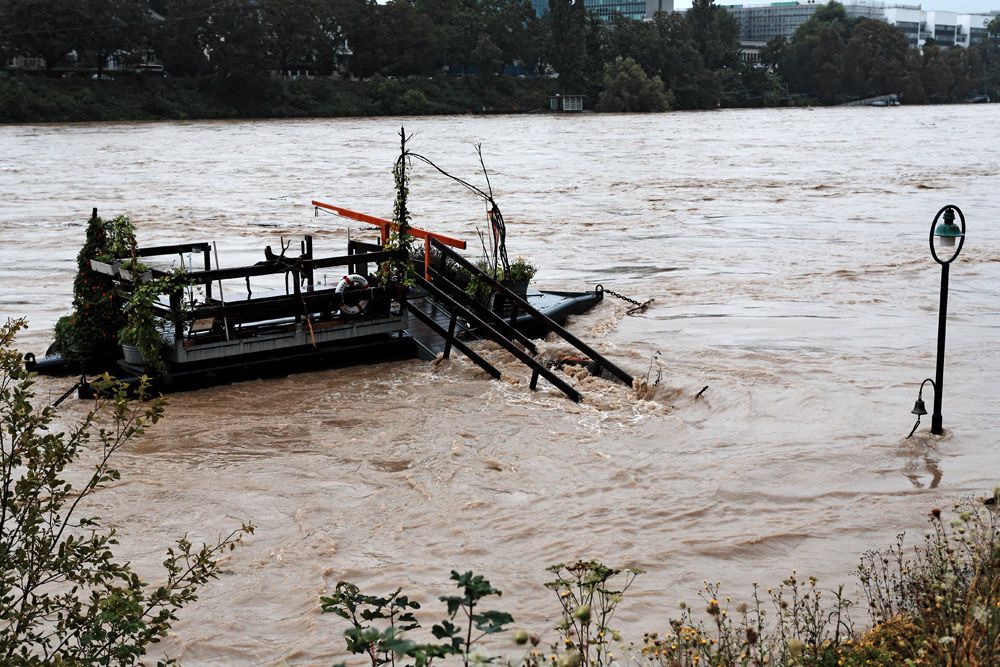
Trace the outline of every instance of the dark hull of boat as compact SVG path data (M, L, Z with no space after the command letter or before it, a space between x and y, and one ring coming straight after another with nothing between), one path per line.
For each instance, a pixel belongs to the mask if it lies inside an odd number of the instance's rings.
M281 377L299 373L365 364L411 359L415 357L414 344L410 337L384 335L365 340L357 339L350 343L317 348L307 347L275 353L230 359L221 363L188 364L172 368L166 375L149 378L149 395L196 390L212 386L250 380ZM140 371L133 366L121 364L125 375L116 379L134 389L140 385ZM79 388L79 398L94 398L94 388L89 382Z

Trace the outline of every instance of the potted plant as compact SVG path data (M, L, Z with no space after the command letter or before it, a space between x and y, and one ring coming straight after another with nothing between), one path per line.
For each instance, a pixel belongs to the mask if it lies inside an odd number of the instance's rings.
M514 262L510 263L509 268L503 272L503 276L500 282L514 293L523 298L526 295L528 286L531 280L537 272L537 266L520 256Z

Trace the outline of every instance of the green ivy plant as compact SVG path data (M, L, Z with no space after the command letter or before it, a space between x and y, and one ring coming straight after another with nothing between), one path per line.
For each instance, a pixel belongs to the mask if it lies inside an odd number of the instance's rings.
M165 322L156 312L154 306L160 295L177 293L190 284L190 279L182 268L176 268L170 273L154 278L148 282L143 283L137 278L141 267L134 261L132 265L137 282L125 308L126 322L118 334L121 343L138 347L144 361L158 374L164 374L167 370L161 354L164 341L159 329ZM169 321L175 324L184 320L189 313L182 298L181 305L173 310Z
M401 142L401 153L394 164L393 171L396 192L393 215L393 225L387 230L384 250L401 251L401 257L383 262L380 266L379 277L386 283L392 283L412 287L415 283L416 273L410 260L412 239L409 233L411 217L407 205L409 190L409 177L407 171L409 156L406 146L405 130L401 128L400 132Z
M105 360L117 358L118 332L125 324L123 297L112 277L92 270L91 259L110 263L127 256L134 243L134 229L128 217L122 215L106 222L97 216L96 211L88 222L85 241L77 257L77 271L74 283L73 312L59 319L54 327L55 346L75 370L85 372L105 369L100 367Z

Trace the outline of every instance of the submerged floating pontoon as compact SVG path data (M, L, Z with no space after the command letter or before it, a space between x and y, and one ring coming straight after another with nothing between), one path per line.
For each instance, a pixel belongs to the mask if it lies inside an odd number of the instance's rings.
M131 384L138 384L142 375L149 374L153 390L164 392L204 387L214 384L341 366L418 357L430 360L457 348L494 378L501 373L468 346L476 340L494 339L532 370L531 389L542 376L575 401L582 400L579 392L534 356L538 351L532 339L556 333L582 352L591 369L631 385L632 377L561 327L569 316L587 311L604 299L600 288L587 292L512 291L454 251L465 248L465 242L410 227L407 233L424 241L424 254L417 261L383 247L394 223L319 202L312 204L382 228L382 245L351 240L346 255L315 257L312 236L304 236L299 256L290 257L265 249L263 262L225 269L212 267L212 244L204 242L137 248L133 257L111 264L91 261L92 269L112 277L123 294L133 294L137 286L169 273L161 267L136 276L125 267L140 257L151 264L178 256L186 269L185 257L202 256L202 269L183 272L187 288L177 289L152 306L161 319L162 359L166 372L159 373L130 346L125 346L116 368L103 369ZM389 261L413 261L417 276L413 287L379 280L376 266ZM63 374L68 368L57 352L38 360L27 354L26 367L41 373ZM283 275L285 292L255 294L250 279ZM473 277L489 287L490 297L484 304L465 293L460 277ZM341 269L345 277L332 285L316 283L316 271L322 269ZM223 291L223 281L243 280L246 293L234 294L231 287ZM79 390L80 397L92 396L91 384L83 377Z

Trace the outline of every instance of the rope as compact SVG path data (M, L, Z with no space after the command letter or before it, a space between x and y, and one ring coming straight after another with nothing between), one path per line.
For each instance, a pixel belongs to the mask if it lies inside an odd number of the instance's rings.
M604 287L603 285L598 285L598 288L602 291L630 303L634 306L626 311L629 314L633 314L637 312L645 312L653 300L652 298L642 303L619 293Z
M493 196L492 188L482 155L481 144L477 144L476 148L487 183L490 192L486 192L474 185L445 171L428 158L419 154L407 151L407 156L421 161L432 167L443 175L453 180L483 199L489 206L487 213L493 242L493 253L494 261L502 264L505 274L509 269L509 261L506 246L506 229L502 214Z
M72 386L62 395L54 402L52 403L50 407L55 408L57 407L72 394L75 390L81 386L82 380L77 382Z

